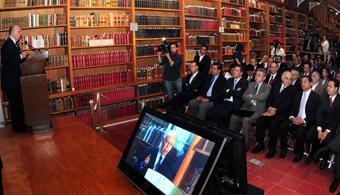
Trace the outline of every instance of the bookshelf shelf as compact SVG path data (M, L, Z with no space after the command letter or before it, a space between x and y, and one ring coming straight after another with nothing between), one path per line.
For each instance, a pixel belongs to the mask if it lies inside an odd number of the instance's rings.
M55 115L64 113L71 112L75 111L75 109L65 109L67 110L63 110L55 112L51 112L50 115Z
M69 68L69 66L67 65L63 66L51 67L45 68L45 70L52 70L65 68Z
M246 19L246 17L238 16L226 15L222 15L222 17L236 18L239 19Z
M152 83L162 82L164 80L162 79L155 79L151 80L146 80L136 81L136 83L134 84L138 85Z
M165 92L161 92L159 93L155 93L142 96L139 96L138 99L143 99L152 97L165 95Z
M201 45L185 45L188 47L201 47ZM209 47L219 47L219 45L206 45Z
M29 30L40 29L55 28L67 27L67 25L56 25L52 26L45 26L31 27L23 27L22 30ZM0 32L6 32L9 30L7 29L4 29L0 30Z
M61 8L65 8L68 6L64 4L60 4L62 5L57 5L41 6L33 6L17 7L1 8L1 11L13 11L24 10L28 10L45 9L52 9Z
M221 0L222 5L227 5L241 7L245 7L245 5L234 3L230 3L222 1Z
M132 44L120 44L118 45L111 45L95 46L89 46L73 47L70 49L74 50L87 49L102 48L118 47L123 47L132 46Z
M147 8L135 7L135 10L138 11L152 11L167 12L181 12L181 10L177 9L169 9L153 8Z
M222 43L247 43L247 41L243 41L233 40L222 40Z
M253 10L262 11L267 11L264 9L254 7L250 7L249 5L249 9Z
M26 49L22 49L22 51L35 50L44 50L55 49L66 48L69 46L65 45L60 45L62 46L53 46L41 48L36 48Z
M50 94L48 96L49 99L52 99L61 97L70 96L74 95L74 92L72 91L67 91L65 92L61 92Z
M125 63L120 63L105 65L91 66L85 67L81 67L73 68L73 70L78 70L89 69L100 68L104 67L117 66L126 65L130 65L134 63L132 62L127 62Z
M185 14L185 17L189 17L200 18L206 18L213 19L217 19L217 17L215 16L209 16L201 15L189 14Z
M179 25L165 25L161 24L163 25L137 25L140 27L170 27L179 28L183 26Z
M186 32L216 32L216 30L204 30L200 29L202 30L198 29L187 29Z
M224 28L225 30L229 30L236 31L234 30L239 31L249 31L246 29L242 29L228 28Z
M70 10L127 10L125 11L131 10L131 7L70 7Z
M113 28L111 29L120 28L130 28L130 26L85 26L83 27L71 27L69 28L73 30L78 29L99 29L104 28L102 29Z
M137 38L136 41L160 41L164 38ZM170 40L180 40L184 38L179 37L168 37L165 39Z

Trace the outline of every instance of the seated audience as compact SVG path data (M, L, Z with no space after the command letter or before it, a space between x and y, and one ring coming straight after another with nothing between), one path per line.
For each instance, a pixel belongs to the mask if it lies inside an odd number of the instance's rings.
M191 74L188 74L185 80L185 83L183 87L183 90L171 99L169 100L167 109L174 110L174 111L183 112L185 111L185 107L191 99L192 99L196 98L199 94L203 86L206 77L205 73L202 73L198 71L199 67L197 63L195 61L190 64L190 68Z
M313 71L313 72L311 77L313 82L312 89L314 91L319 95L321 96L324 92L325 94L326 87L325 89L323 85L322 84L321 75L319 71Z
M302 71L301 76L309 76L310 78L311 74L311 64L309 62L305 62L303 63L303 67Z
M259 66L266 69L269 67L269 63L268 65L269 61L268 55L264 55L259 63Z
M227 84L224 86L223 93L222 91L223 95L222 101L219 102L212 107L214 108L209 109L207 113L207 120L211 121L215 123L222 128L228 128L229 126L229 120L232 114L240 109L240 108L242 104L242 96L247 87L248 83L246 79L242 78L243 72L241 66L237 65L236 64L234 71L233 76L234 77L227 80Z
M242 98L245 103L241 106L240 110L231 116L229 128L230 130L235 131L242 129L242 133L245 138L245 144L246 150L249 150L249 134L252 124L255 123L257 118L261 116L261 115L265 110L266 102L268 97L270 93L271 87L270 85L264 82L266 77L266 73L264 69L257 69L255 76L255 81L248 84L247 90L245 92L242 96ZM241 122L243 128L239 128L239 124Z
M254 77L254 73L255 67L253 65L249 64L249 66L248 64L246 68L247 72L247 78L246 78L248 82L253 82L255 78Z
M301 88L301 86L299 76L299 70L297 68L293 68L292 70L291 68L292 78L292 85L299 91L303 90Z
M193 116L203 120L205 120L208 109L212 108L215 104L223 99L223 90L226 84L226 80L221 73L222 69L222 65L218 63L213 63L212 66L211 70L211 74L206 80L201 92L199 96L189 101L189 108Z
M322 84L326 90L328 81L330 79L331 73L329 68L325 67L322 69Z
M268 108L266 112L262 114L262 116L257 119L256 124L256 140L257 144L252 151L253 153L257 153L265 149L264 142L265 135L265 131L268 127L269 131L269 142L268 146L270 151L266 154L266 158L271 158L275 156L276 152L276 146L278 137L285 138L282 136L280 136L279 127L289 116L290 111L294 98L295 98L296 90L294 86L292 86L292 77L291 72L287 71L282 74L282 84L277 84L272 86L271 93L268 100ZM281 151L280 158L285 158L287 151L286 140L280 140L282 144L281 145Z
M269 73L266 78L265 82L272 86L275 84L277 84L281 83L281 76L278 72L278 68L277 64L273 62L272 64L271 62L269 69Z

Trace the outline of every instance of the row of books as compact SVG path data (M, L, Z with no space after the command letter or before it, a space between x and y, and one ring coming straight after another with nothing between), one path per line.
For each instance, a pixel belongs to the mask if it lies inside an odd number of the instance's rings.
M264 38L255 38L257 39L252 39L250 42L250 50L253 51L267 50L266 48L266 44L262 44L265 43L267 40Z
M140 25L179 25L180 23L180 18L177 16L169 16L155 15L137 14L136 17L136 22Z
M48 61L46 65L46 68L54 68L64 66L68 66L68 55L64 54L60 54L62 55L49 55L48 57Z
M235 50L236 52L236 47L238 46L235 45L227 45L223 47L222 48L222 55L230 55L234 54Z
M271 24L270 27L271 34L272 33L283 33L284 31L284 29L282 25L275 25Z
M270 15L269 18L270 22L273 23L281 23L279 24L283 23L283 17L278 15Z
M222 0L222 2L228 3L241 5L245 5L245 0Z
M189 5L185 6L185 13L188 14L198 15L207 16L216 17L217 15L217 9L213 7L200 6L194 5Z
M266 7L264 3L265 2L263 2L259 0L253 1L255 0L248 0L249 2L249 7L253 8L262 9L266 9Z
M295 25L293 20L287 19L285 21L286 23L286 27L294 27L294 25Z
M240 8L226 7L222 7L222 15L225 16L231 16L242 17L246 17L246 9L244 8Z
M71 7L130 7L130 0L70 0Z
M188 18L187 16L186 21L186 29L193 29L206 30L217 31L218 29L218 24L217 20L212 19L208 19L192 18Z
M222 37L222 41L246 41L246 34L245 32L241 32L239 33L225 33L221 34L223 35Z
M3 3L0 3L0 8L20 7L31 6L44 6L57 5L61 5L66 4L66 0L4 0Z
M218 44L218 40L217 33L215 33L211 35L192 35L186 34L186 44L189 45L216 45Z
M102 73L96 73L88 75L84 75L76 76L74 78L74 85L77 90L82 89L86 89L98 87L114 85L117 84L130 83L132 78L132 73L130 69L126 70L122 70L110 72Z
M229 20L225 18L223 18L222 21L222 25L224 28L231 29L246 29L247 27L246 23L241 21Z
M24 28L51 26L62 25L66 25L66 14L33 14L29 13L28 16L15 17L7 18L0 18L0 30L4 30L15 24L17 24Z
M55 93L69 91L71 90L70 85L70 81L68 77L62 77L58 79L49 79L48 82L48 92L52 94Z
M136 33L136 38L161 38L165 37L169 38L180 37L180 28L140 28Z
M294 35L296 32L296 30L291 28L287 28L286 26L285 31L286 29L286 34L289 35Z
M258 13L250 14L249 16L250 22L257 22L264 23L265 21L265 16L263 12L256 12Z
M71 39L71 45L74 47L83 47L94 46L113 45L118 45L131 44L130 33L131 32L116 32L114 33L104 33L100 35L84 35L72 36Z
M195 49L187 49L186 52L186 61L191 62L193 61L195 56L199 54L199 48ZM220 51L216 50L210 49L212 50L208 50L207 53L212 59L219 58L219 52Z
M147 98L140 101L138 107L139 105L139 111L142 111L144 107L152 108L156 108L165 103L166 101L167 103L168 97L165 95L163 95L163 96Z
M94 12L87 15L79 15L70 17L70 25L73 27L111 27L128 26L129 24L129 15L125 14L104 13L96 12Z
M266 30L261 28L260 29L254 28L250 28L250 36L257 37L265 36L266 34Z
M150 83L139 85L137 87L137 92L138 96L145 96L151 94L159 93L163 92L163 83L159 82L157 83Z
M283 15L283 9L276 4L270 3L269 5L269 9L270 13Z
M90 53L86 53L75 55L72 56L72 61L74 69L75 68L92 67L106 65L113 65L119 63L130 63L131 61L131 49L125 49L123 50L118 50L103 52Z
M179 9L179 4L178 0L135 0L135 7L148 8L153 8L170 9Z
M45 48L57 46L64 46L68 45L68 43L67 32L64 33L55 33L51 35L33 35L23 36L23 37L20 41L20 45L25 49L29 49L31 45L34 48Z
M51 112L56 112L66 110L73 109L74 107L73 102L73 98L70 96L66 96L68 97L57 98L49 100L49 101Z
M158 51L159 44L150 44L148 45L137 45L136 50L136 55L139 56L144 56L157 55Z
M156 64L145 67L137 67L137 77L136 79L140 81L141 80L151 80L158 79L162 78L163 70L163 66L160 65L156 63Z

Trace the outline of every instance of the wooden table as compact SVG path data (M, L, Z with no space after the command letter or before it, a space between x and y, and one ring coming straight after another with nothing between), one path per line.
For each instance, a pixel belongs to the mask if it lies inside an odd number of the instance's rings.
M14 194L18 194L22 195L27 194L57 194L59 195L74 194L141 194L117 171L117 166L121 157L121 152L114 147L100 136L93 132L77 118L73 116L59 117L53 120L54 132L37 135L27 134L21 135L13 133L10 128L5 128L0 130L0 152L4 165L3 173L4 193L7 195Z

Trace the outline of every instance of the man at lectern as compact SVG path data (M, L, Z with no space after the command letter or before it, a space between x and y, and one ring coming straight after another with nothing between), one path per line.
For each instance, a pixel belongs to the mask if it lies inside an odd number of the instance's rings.
M21 33L21 29L19 25L14 25L9 28L9 36L2 46L1 51L1 62L2 66L1 71L1 85L2 89L6 96L9 102L11 113L12 126L14 131L20 133L25 132L24 117L24 113L22 100L20 80L21 71L20 68L20 64L23 63L31 52L32 51L26 51L22 52L19 46L19 41L22 35Z

